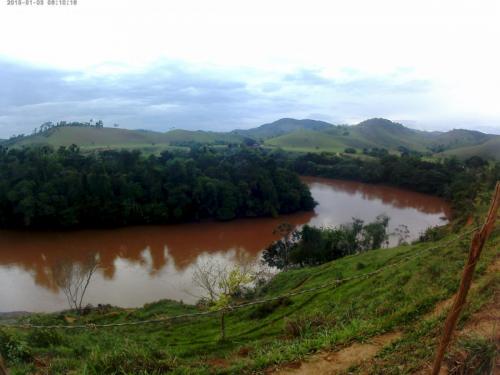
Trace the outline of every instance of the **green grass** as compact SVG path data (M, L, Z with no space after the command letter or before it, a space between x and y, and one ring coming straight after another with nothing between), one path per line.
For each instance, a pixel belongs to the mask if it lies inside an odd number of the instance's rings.
M84 150L131 149L138 149L147 153L157 153L173 147L180 147L176 144L192 142L211 144L223 142L232 142L236 143L241 142L241 137L235 134L198 131L174 130L164 133L149 131L108 128L104 128L100 129L87 127L64 127L51 130L43 134L29 136L21 139L10 145L12 147L20 147L34 145L50 145L54 147L65 146L76 144Z
M384 119L371 119L354 126L336 126L321 121L283 119L253 129L228 132L193 131L175 129L164 133L151 131L110 128L64 127L51 130L43 134L29 136L16 140L3 142L10 147L19 147L33 145L69 146L74 143L84 150L119 149L137 149L149 154L156 154L171 147L186 146L190 143L215 144L240 143L244 137L253 137L262 141L265 147L277 147L294 152L342 152L349 147L356 149L359 155L364 148L385 148L392 152L398 152L400 145L414 151L429 152L431 147L442 146L446 151L434 155L438 157L453 155L464 158L476 155L489 159L500 159L500 137L469 130L454 130L443 133L435 133L413 130Z
M48 373L103 374L155 374L170 371L181 374L231 373L249 373L262 370L270 366L300 359L319 349L343 346L355 341L362 341L376 334L397 329L407 332L402 340L406 340L406 358L397 348L386 353L380 368L396 362L404 368L403 374L421 365L431 354L435 340L434 335L438 323L414 326L438 301L451 296L458 286L460 273L467 255L469 240L465 239L440 249L432 250L395 268L390 268L370 278L354 280L322 291L291 297L288 302L271 305L266 308L250 307L232 312L227 317L227 341L219 343L219 320L217 316L211 316L165 323L126 327L74 330L59 330L56 337L40 335L36 337L29 331L6 329L10 350L0 348L14 374L31 373L36 367L46 366ZM318 267L293 270L278 275L259 298L265 298L321 285L332 280L370 272L413 253L436 245L436 243L422 243L413 245L374 251L348 257ZM115 308L103 313L94 312L78 319L77 323L95 323L128 322L198 311L196 307L169 301L160 301L132 311ZM481 276L497 252L500 244L500 232L496 230L487 245L477 270L477 277ZM66 324L63 313L31 316L32 323L47 324ZM414 348L424 339L431 344L412 358ZM455 238L456 234L451 234L441 242ZM496 275L491 283L497 283L500 276Z
M458 148L446 151L438 155L449 156L455 156L464 159L475 155L480 156L487 159L500 160L500 135L479 145L463 147Z
M282 148L286 150L293 150L307 152L323 151L340 152L344 150L347 146L335 137L330 135L315 131L303 130L298 130L298 131L267 140L264 144Z

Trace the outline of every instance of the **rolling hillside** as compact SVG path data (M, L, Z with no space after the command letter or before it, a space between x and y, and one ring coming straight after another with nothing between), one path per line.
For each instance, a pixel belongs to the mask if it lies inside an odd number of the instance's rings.
M462 147L449 150L444 152L438 155L449 156L455 156L461 158L467 158L476 155L488 159L493 159L500 160L500 136L496 136L481 144L473 146Z
M440 156L449 155L454 155L460 158L464 158L477 155L490 159L500 159L500 153L498 145L500 141L500 136L493 135L465 129L456 129L446 132L428 132L411 129L386 119L373 118L352 126L337 126L333 125L327 126L323 123L321 127L316 128L293 130L289 128L287 133L278 136L265 139L263 144L273 147L280 147L286 150L302 152L341 152L349 147L360 151L365 148L385 148L391 151L401 151L402 148L431 155L435 153ZM281 132L286 131L280 125L276 125ZM265 125L268 131L274 123Z
M446 150L472 146L479 145L497 137L497 136L476 131L461 129L454 129L444 133L440 133L433 137L431 143L434 148L439 149Z
M309 130L297 130L297 131L269 139L265 143L266 145L278 147L285 149L292 149L296 151L327 150L334 152L341 152L347 147L343 140L330 134Z
M164 133L150 131L107 128L77 127L62 127L49 130L44 133L30 136L7 143L10 147L19 147L33 145L69 146L75 144L85 149L105 149L136 148L146 150L158 150L170 146L176 146L192 142L217 144L215 143L241 142L242 137L229 133L224 133L197 131L174 130Z
M389 120L380 118L374 118L362 122L352 127L352 132L359 138L376 145L379 147L383 147L389 149L397 149L402 146L409 149L417 151L425 151L429 140L432 136L429 133L410 129L398 123L393 122Z
M256 139L268 139L291 133L298 130L325 131L335 126L326 122L307 119L301 120L288 118L284 118L271 123L265 124L258 127L246 130L234 130L233 133Z
M84 149L115 149L126 148L139 149L146 152L158 152L170 147L186 147L193 143L200 143L216 145L244 142L247 137L268 147L300 152L342 152L347 148L355 148L360 154L364 148L384 148L392 152L399 152L404 149L420 152L428 156L435 155L439 157L450 155L465 158L475 155L490 159L500 159L500 136L462 129L456 129L446 132L428 132L411 129L386 119L373 118L351 126L330 124L326 122L305 119L301 120L285 118L251 129L227 132L193 131L177 129L163 133L143 130L132 130L111 128L67 127L54 128L44 133L6 141L2 144L12 147L19 147L37 144L47 144L55 147L76 144Z

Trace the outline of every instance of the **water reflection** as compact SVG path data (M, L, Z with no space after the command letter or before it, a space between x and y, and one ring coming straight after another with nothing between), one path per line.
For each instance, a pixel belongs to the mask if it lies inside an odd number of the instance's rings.
M102 268L92 281L87 297L91 303L109 303L125 306L138 306L150 301L162 298L181 299L193 303L196 294L191 285L192 265L205 257L217 257L221 262L238 263L244 258L257 259L262 249L278 238L272 231L278 224L285 221L297 226L307 223L314 225L337 225L350 221L352 217L358 217L368 221L373 220L378 214L385 213L391 217L391 230L401 223L410 227L412 239L429 226L443 223L441 217L449 215L449 208L445 202L438 198L403 190L382 186L312 178L304 178L310 187L314 197L319 203L314 212L293 214L278 218L246 219L222 223L208 222L166 226L129 227L110 230L90 230L71 232L34 232L0 231L0 311L22 310L45 311L65 308L65 300L54 281L54 270L63 260L81 264L92 254L98 254Z

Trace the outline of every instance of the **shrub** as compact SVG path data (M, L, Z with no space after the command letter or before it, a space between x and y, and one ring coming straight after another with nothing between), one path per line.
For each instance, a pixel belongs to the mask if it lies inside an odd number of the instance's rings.
M356 270L361 270L365 268L367 266L362 262L357 262L356 266Z
M98 352L93 353L85 368L85 373L102 375L109 374L117 375L140 374L162 374L171 372L176 365L175 359L162 352L147 352L138 348L133 349L129 348L124 348L102 354Z
M294 318L286 319L284 326L284 333L286 337L293 338L303 338L309 334L316 332L322 329L328 329L334 327L336 324L336 319L332 316L327 314L321 313L317 313L315 314L298 316Z
M347 148L345 148L344 152L350 154L354 154L356 153L356 149L349 147Z
M17 337L2 330L0 330L0 353L6 360L10 362L15 363L27 362L31 360L31 353L25 342L22 341Z
M426 229L424 233L421 233L419 237L417 242L424 242L437 241L443 238L446 234L441 227L437 226L435 227L430 227Z
M463 375L467 374L476 375L491 374L494 366L496 351L496 347L494 342L481 338L466 338L459 342L456 349L450 354L447 360L450 375Z
M282 306L288 306L293 303L290 298L284 297L277 300L268 302L262 304L257 306L256 309L251 312L250 318L255 319L261 319L269 315L277 309Z
M31 331L27 339L30 345L38 347L48 347L54 345L58 345L62 344L63 340L62 336L58 332L54 330L40 329L36 329Z

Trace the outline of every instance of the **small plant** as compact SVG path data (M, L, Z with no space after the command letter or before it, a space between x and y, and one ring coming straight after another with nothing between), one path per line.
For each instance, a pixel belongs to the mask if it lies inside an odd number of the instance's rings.
M54 330L40 329L36 329L31 331L27 339L30 345L38 347L46 347L58 345L62 344L63 340L62 336L58 332Z
M13 363L17 363L26 362L31 360L31 353L26 343L22 341L17 337L4 331L0 330L0 354L8 361Z
M250 314L250 318L255 319L261 319L269 315L277 309L282 306L288 306L293 303L290 298L284 297L277 300L264 303L260 305Z
M473 375L484 375L491 374L494 366L496 351L496 346L492 341L481 338L476 338L470 337L460 341L457 346L459 346L449 356L448 361L449 375L464 375L468 374Z
M365 268L367 266L362 262L357 262L356 266L356 270L361 270Z
M90 360L87 364L85 373L106 374L121 374L125 375L132 374L161 374L170 372L176 365L175 359L161 352L147 352L138 348L134 349L126 348L124 349L118 349L109 353L103 354L96 352L92 354Z
M435 227L430 227L425 230L425 232L421 233L419 237L417 242L426 242L437 241L443 238L446 234L441 227L437 226Z
M336 324L336 319L328 314L320 313L309 315L303 315L288 319L285 320L284 331L285 336L292 338L303 338L310 334L318 331L322 329L328 329L334 327Z

